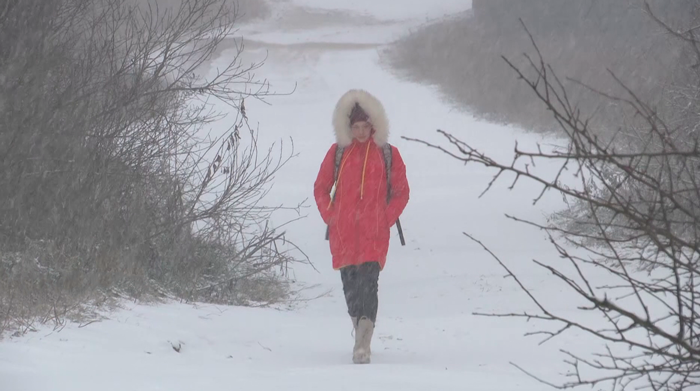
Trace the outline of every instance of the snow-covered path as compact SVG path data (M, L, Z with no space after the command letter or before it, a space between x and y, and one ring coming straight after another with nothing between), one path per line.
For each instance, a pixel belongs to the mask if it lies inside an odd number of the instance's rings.
M540 347L537 339L526 339L522 335L538 326L514 320L472 316L473 312L519 311L532 306L483 250L461 234L472 233L496 251L542 297L563 310L571 307L561 286L549 284L545 273L534 269L531 260L557 258L541 233L506 219L505 214L542 221L544 212L560 206L558 197L550 196L533 208L532 200L541 190L525 183L508 192L509 178L502 179L485 198L478 198L494 173L477 167L466 167L443 154L400 138L406 136L441 142L436 129L448 130L496 157L509 159L516 137L521 145L532 145L542 139L510 128L479 122L441 102L434 88L402 81L380 64L378 50L414 25L470 7L464 0L364 1L295 0L281 3L280 15L298 15L243 28L249 59L269 57L259 74L272 82L274 89L284 94L298 84L294 95L269 97L269 106L251 101L247 106L250 118L259 123L262 145L292 137L298 157L278 175L268 203L293 205L308 198L305 218L289 226L289 237L307 253L319 272L307 266L294 268L295 279L307 285L318 284L308 295L330 290L329 295L286 310L174 304L155 306L132 305L111 315L110 320L82 327L70 324L58 333L47 329L0 343L0 391L83 390L427 390L541 390L546 388L510 365L512 361L550 379L563 368L556 350L565 345L573 350L588 343L574 334ZM383 101L391 121L391 142L399 148L405 160L412 192L408 207L401 218L407 243L404 248L393 235L387 266L380 278L379 317L374 339L372 366L351 365L351 325L347 316L339 276L331 268L324 226L313 203L312 187L321 160L334 139L330 125L331 114L337 98L349 88L366 88ZM232 51L224 49L212 66L225 62Z

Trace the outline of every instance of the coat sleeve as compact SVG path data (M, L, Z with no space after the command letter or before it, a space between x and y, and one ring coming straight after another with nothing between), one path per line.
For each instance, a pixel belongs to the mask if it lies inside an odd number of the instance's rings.
M330 200L330 192L334 184L335 158L336 144L334 144L328 151L322 163L314 184L314 195L317 206L323 220L327 224L329 224L332 213L333 207L329 208Z
M386 215L390 225L393 226L401 214L408 203L410 190L406 174L406 168L398 149L392 146L392 166L391 170L392 196L386 210Z

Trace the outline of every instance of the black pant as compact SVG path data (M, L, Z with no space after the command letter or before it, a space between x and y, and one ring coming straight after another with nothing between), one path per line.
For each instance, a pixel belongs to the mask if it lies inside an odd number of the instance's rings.
M356 318L367 317L375 324L378 308L378 281L380 270L380 266L378 262L367 262L357 266L348 266L340 269L343 288L349 315Z

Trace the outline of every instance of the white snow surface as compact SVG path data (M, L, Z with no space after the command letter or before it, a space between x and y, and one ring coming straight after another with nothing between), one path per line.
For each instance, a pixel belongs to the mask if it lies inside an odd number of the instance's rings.
M540 222L562 204L556 194L547 194L537 206L531 202L542 189L523 179L513 191L507 189L513 178L504 176L484 197L478 198L496 172L475 166L466 166L440 152L405 140L401 136L422 138L448 145L435 129L447 130L495 157L509 162L516 139L521 147L554 141L516 129L477 121L472 116L445 103L434 88L402 80L381 64L378 50L397 36L381 24L355 25L343 23L301 27L294 34L298 42L285 42L285 32L274 29L280 20L242 27L245 38L256 43L247 48L246 59L268 58L258 75L270 79L274 89L284 94L296 87L295 93L267 98L269 104L247 101L248 116L259 125L263 147L292 137L297 157L278 174L266 203L293 205L308 198L304 218L286 227L289 238L302 248L319 271L305 265L294 266L293 278L304 286L317 286L304 293L309 297L328 291L327 296L289 306L263 309L176 303L145 305L126 302L105 320L87 325L69 324L58 332L48 328L0 342L0 391L250 390L424 390L523 391L548 389L510 364L517 364L548 380L557 381L566 369L558 349L587 353L595 347L582 333L571 332L540 346L541 338L522 335L549 326L520 320L477 316L473 312L521 312L534 306L485 251L461 233L473 233L507 263L539 297L561 315L575 313L576 298L531 261L558 262L557 256L542 232L505 218L505 213ZM353 341L338 272L332 270L325 228L313 201L313 183L323 157L334 140L331 125L332 110L338 98L350 88L365 88L383 101L391 122L390 142L399 148L407 167L411 198L401 219L407 244L401 247L394 227L388 261L380 279L380 302L371 365L352 365L351 356ZM284 7L300 6L310 11L340 9L387 20L405 33L425 19L468 9L465 1L359 1L295 0ZM372 38L376 45L356 46L346 39L355 35ZM211 64L212 69L230 59L234 52L226 49ZM276 224L297 216L288 211L275 217ZM333 30L345 40L326 39ZM553 172L553 167L541 166L537 170Z

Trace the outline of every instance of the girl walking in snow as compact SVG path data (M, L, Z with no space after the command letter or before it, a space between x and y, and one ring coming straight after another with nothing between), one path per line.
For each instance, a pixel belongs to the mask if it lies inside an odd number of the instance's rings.
M388 144L389 126L383 106L374 96L363 90L350 90L339 99L333 114L333 124L336 140L326 154L314 185L314 196L323 221L327 224L333 268L340 271L348 312L352 320L355 332L355 343L353 351L353 363L369 363L371 352L370 345L376 321L378 306L378 278L385 265L389 245L390 231L407 204L409 197L409 190L404 163L397 148Z

